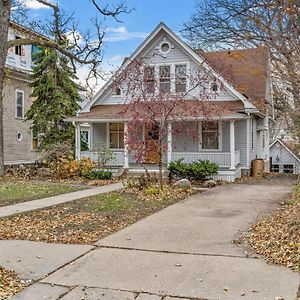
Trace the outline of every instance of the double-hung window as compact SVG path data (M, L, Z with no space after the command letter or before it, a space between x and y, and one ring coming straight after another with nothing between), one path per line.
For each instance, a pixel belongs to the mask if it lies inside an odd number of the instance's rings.
M155 91L155 67L153 66L148 66L150 67L146 67L144 73L145 78L146 92L149 94L153 94Z
M25 118L24 117L24 91L16 90L15 98L16 96L15 103L15 117L21 119Z
M159 70L160 80L160 92L163 93L170 93L171 89L171 69L170 65L166 66L160 66Z
M124 147L124 124L122 123L109 123L109 144L111 149L123 149Z
M186 72L186 65L184 64L180 64L182 65L175 65L175 92L178 93L185 93L187 88L186 87L187 83Z
M201 133L202 149L205 150L219 150L220 148L220 138L219 140L220 134L219 122L217 121L205 121L207 122L202 122L202 129Z

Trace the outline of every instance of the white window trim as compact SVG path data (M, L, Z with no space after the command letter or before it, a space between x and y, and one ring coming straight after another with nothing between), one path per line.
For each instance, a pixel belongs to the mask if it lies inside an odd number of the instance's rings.
M187 75L186 82L186 92L188 92L190 88L190 76L191 72L190 67L190 62L188 61L176 61L178 62L168 63L147 64L147 66L152 67L154 67L155 90L155 92L156 96L159 92L160 88L160 66L170 66L170 93L172 94L176 94L176 88L175 83L176 79L175 74L175 66L178 65L186 65L186 77Z
M24 120L25 112L25 92L22 90L16 89L15 92L15 119L17 119ZM17 97L18 93L21 93L22 95L22 117L17 116Z
M115 123L123 123L121 122L110 122L106 123L106 138L107 146L110 150L118 152L118 151L122 152L120 151L124 151L124 148L111 148L110 145L110 126L108 125Z
M222 150L222 128L223 123L220 119L218 122L218 139L219 145L218 149L206 149L202 147L202 121L199 121L198 126L198 150L204 152L221 152Z

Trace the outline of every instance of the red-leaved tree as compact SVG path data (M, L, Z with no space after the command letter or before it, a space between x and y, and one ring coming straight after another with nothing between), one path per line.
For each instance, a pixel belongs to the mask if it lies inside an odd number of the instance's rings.
M199 119L208 120L213 116L221 116L224 111L224 105L222 108L211 101L216 98L218 91L224 89L223 85L216 79L211 68L202 66L197 68L189 69L184 65L176 71L173 76L170 72L170 68L160 68L158 72L155 68L148 64L148 59L144 58L131 61L125 71L120 74L115 81L115 89L124 93L126 99L119 114L124 120L128 121L128 133L125 132L127 145L130 152L134 154L136 161L142 164L149 163L157 163L159 170L159 184L162 188L163 178L163 167L166 162L166 156L168 156L168 144L170 144L170 133L174 135L188 135L197 140L198 133L197 128L197 121L194 126L188 126L188 122L195 121ZM173 123L176 122L176 128L172 128ZM177 146L172 143L174 148Z

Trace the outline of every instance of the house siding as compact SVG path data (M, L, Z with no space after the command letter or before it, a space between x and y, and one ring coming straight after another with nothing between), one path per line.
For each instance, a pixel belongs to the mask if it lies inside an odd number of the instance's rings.
M277 141L270 149L270 156L272 159L272 164L279 164L281 165L286 164L290 164L294 165L294 171L297 175L298 174L300 173L300 164L298 160L288 151Z
M38 152L32 151L32 135L30 129L31 124L21 119L15 119L15 94L16 90L24 91L24 103L25 113L30 107L32 103L32 99L30 98L31 90L29 86L27 81L17 79L9 77L5 79L3 93L3 106L4 112L3 116L4 128L4 159L6 165L18 163L27 163L32 162L39 158L40 154ZM22 133L23 137L21 141L17 141L17 135L18 131Z

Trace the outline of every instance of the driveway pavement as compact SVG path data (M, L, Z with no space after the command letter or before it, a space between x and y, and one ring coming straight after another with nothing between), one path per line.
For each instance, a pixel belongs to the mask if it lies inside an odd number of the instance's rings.
M257 259L255 254L245 245L237 245L231 241L239 238L240 234L248 229L253 222L278 206L279 202L291 191L288 185L272 185L268 184L250 185L243 184L235 185L229 184L191 197L165 209L97 242L94 249L85 249L86 253L68 264L58 269L18 295L15 299L83 299L119 299L157 300L186 299L226 299L269 300L274 299L295 300L299 284L299 275L286 268L268 264L262 259Z

